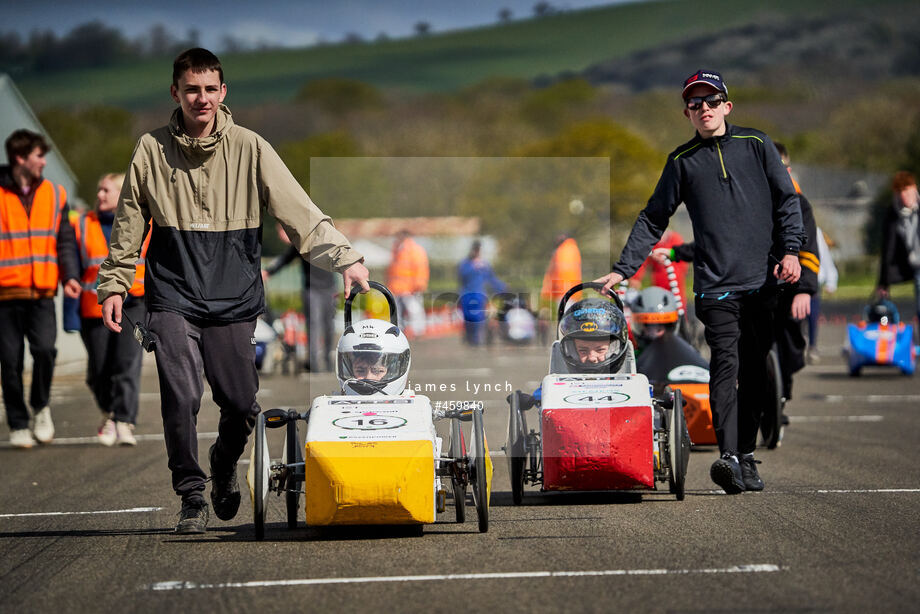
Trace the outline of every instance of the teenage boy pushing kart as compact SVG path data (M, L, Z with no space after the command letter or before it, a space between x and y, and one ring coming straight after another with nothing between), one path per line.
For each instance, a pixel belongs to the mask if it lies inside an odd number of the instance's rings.
M210 511L203 497L207 476L198 463L197 420L204 372L220 410L217 441L210 447L211 501L218 519L231 520L241 504L236 468L261 408L255 401L258 385L253 334L257 316L264 311L264 293L260 271L262 211L274 214L302 256L321 268L343 274L346 298L355 283L368 290L368 274L361 257L305 193L267 141L250 131L235 124L229 110L222 103L228 91L219 59L203 48L184 51L175 59L170 94L178 105L168 125L140 137L122 188L112 230L110 250L99 274L98 296L103 308L103 321L109 329L120 333L124 297L134 280L135 266L148 222L152 218L152 235L146 259L147 327L155 338L155 347L146 339L157 360L165 438L174 491L183 500L176 532L182 534L205 533Z
M720 456L711 466L710 477L729 494L765 488L753 458L758 430L758 401L767 385L764 365L772 340L772 314L776 298L773 289L777 279L794 284L802 272L797 256L804 237L798 198L790 178L768 135L756 130L730 125L726 120L733 107L721 74L710 70L699 70L684 81L682 93L685 114L697 134L670 154L654 192L635 223L612 273L598 279L608 289L634 274L665 231L672 214L681 203L687 204L696 243L694 258L694 290L697 316L705 325L705 338L711 349L710 372L710 395ZM783 258L770 260L775 236Z

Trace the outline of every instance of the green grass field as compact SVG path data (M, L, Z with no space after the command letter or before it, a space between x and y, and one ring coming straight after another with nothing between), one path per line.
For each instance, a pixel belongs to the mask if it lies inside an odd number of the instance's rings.
M258 51L222 56L234 106L289 100L306 81L329 76L352 78L384 88L414 92L451 91L494 76L527 78L581 70L594 63L676 41L780 17L813 17L873 6L903 4L903 0L877 0L873 3L856 0L774 0L770 3L724 0L706 2L665 0L597 8L479 28L383 42L347 45L339 44L292 50ZM52 106L115 105L135 110L172 104L167 94L171 58L164 58L129 65L18 78L17 83L32 106L38 110Z

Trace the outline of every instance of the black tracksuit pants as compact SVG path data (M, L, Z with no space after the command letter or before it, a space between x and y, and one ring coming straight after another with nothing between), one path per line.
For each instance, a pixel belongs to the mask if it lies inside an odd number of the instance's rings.
M202 498L207 475L198 463L197 419L203 388L201 377L202 370L212 390L213 399L220 409L216 455L216 463L225 467L237 461L243 452L260 410L256 400L258 378L255 364L254 321L216 324L191 321L179 314L163 311L148 313L148 329L158 337L155 353L160 387L162 418L173 487L177 495L187 501Z
M773 316L776 306L776 296L772 290L761 290L746 294L731 293L723 298L705 296L696 298L696 315L705 325L705 337L711 351L710 370L710 402L720 453L743 454L755 451L763 401L767 395L766 359L773 342Z
M25 402L23 381L24 357L24 342L27 338L33 362L31 388L29 404L36 412L48 405L55 361L56 321L53 298L0 301L0 379L8 424L11 430L25 429L29 427L30 414Z
M143 350L134 337L133 329L125 318L122 333L114 333L105 327L101 318L81 318L80 334L88 354L86 382L92 392L101 411L111 416L115 421L136 424L139 403L140 381L143 357ZM135 299L123 309L133 323L143 323L146 311L142 300Z
M786 400L792 399L793 375L805 366L805 352L807 345L804 329L805 322L796 320L790 315L795 292L790 290L779 295L777 302L777 309L774 320L774 335L777 346L783 390L782 395Z

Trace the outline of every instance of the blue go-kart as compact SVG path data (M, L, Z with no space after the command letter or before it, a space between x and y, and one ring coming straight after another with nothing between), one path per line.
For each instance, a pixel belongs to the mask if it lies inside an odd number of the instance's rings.
M848 324L846 344L843 351L848 363L849 375L859 376L862 368L866 366L895 366L905 375L912 375L915 370L918 350L913 341L913 327L900 321L898 310L892 302L886 299L879 299L866 306L863 320L855 324Z

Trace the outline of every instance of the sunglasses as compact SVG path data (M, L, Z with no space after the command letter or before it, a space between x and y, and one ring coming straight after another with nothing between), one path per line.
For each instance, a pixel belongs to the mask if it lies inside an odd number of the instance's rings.
M702 97L692 97L685 99L686 109L694 111L699 110L704 102L708 105L710 109L714 109L721 105L726 99L725 95L721 93L717 93Z

